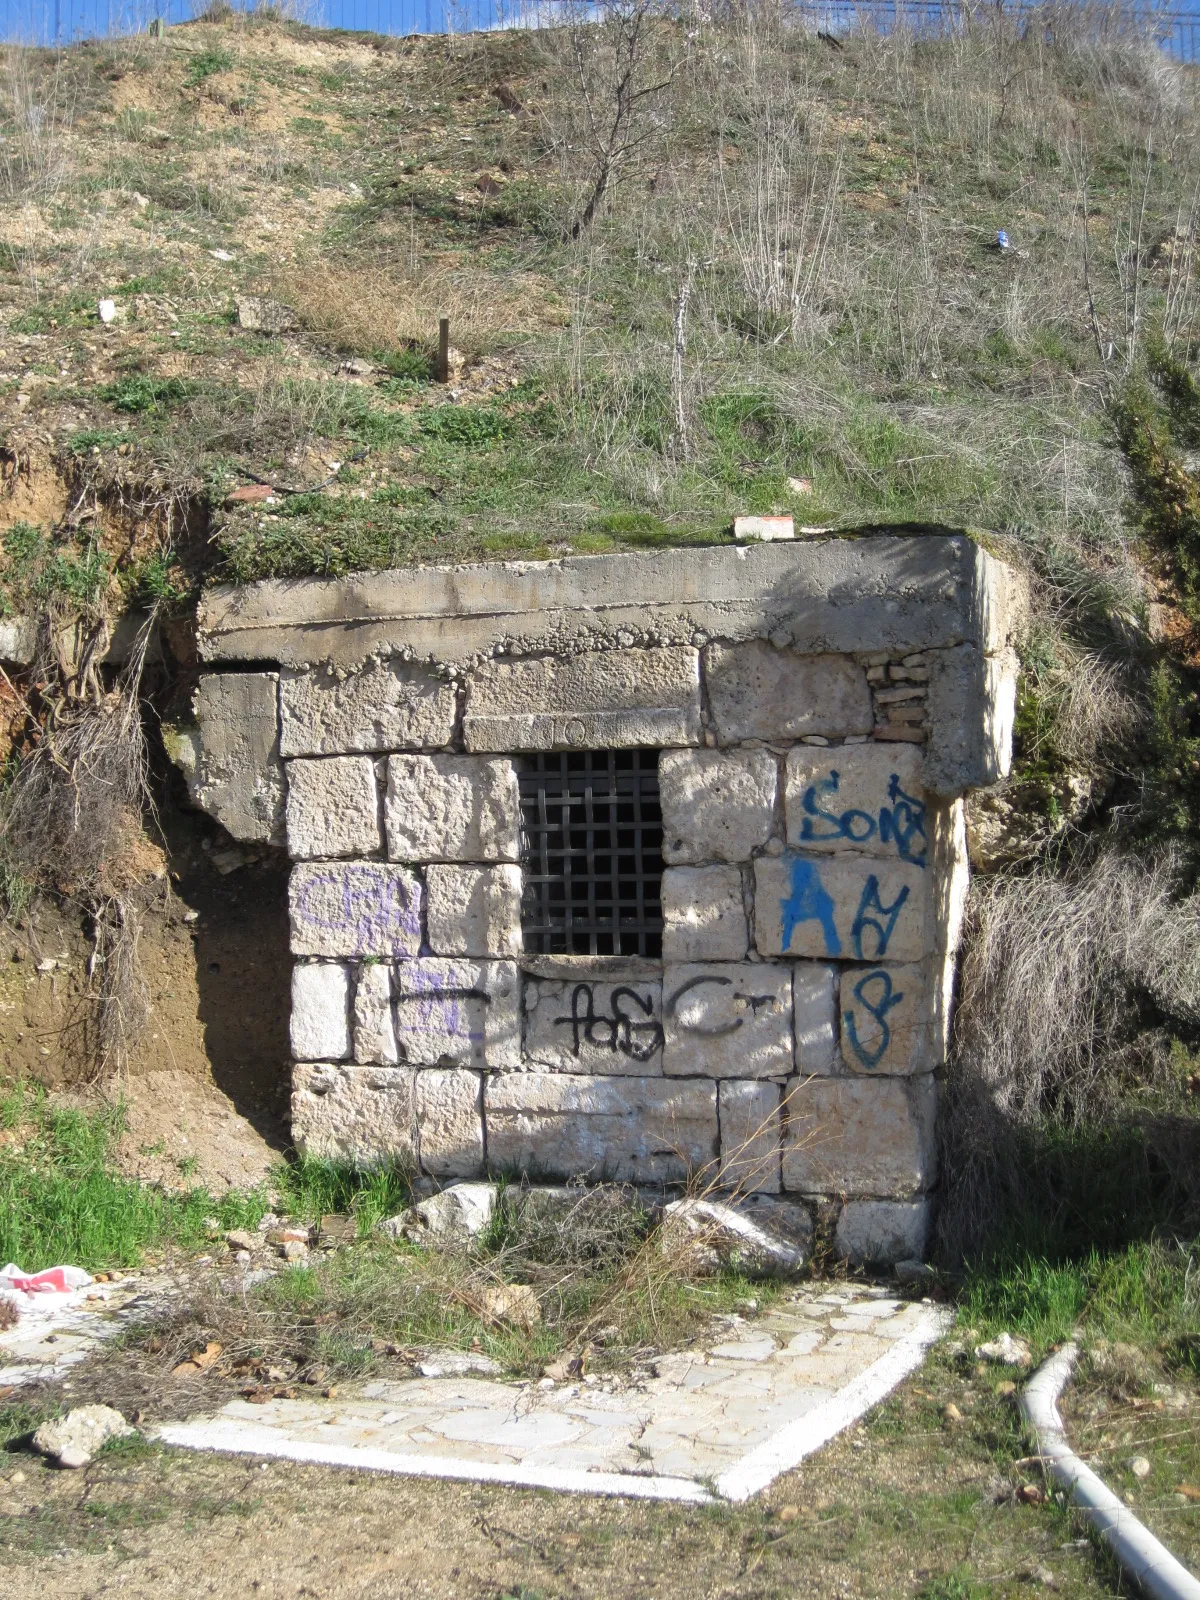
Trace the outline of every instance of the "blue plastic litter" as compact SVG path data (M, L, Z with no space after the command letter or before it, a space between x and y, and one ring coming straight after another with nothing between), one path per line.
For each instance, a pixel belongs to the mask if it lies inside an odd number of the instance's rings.
M1010 242L1007 233L1003 230L998 230L996 237L996 245L999 250L1004 251L1010 249Z

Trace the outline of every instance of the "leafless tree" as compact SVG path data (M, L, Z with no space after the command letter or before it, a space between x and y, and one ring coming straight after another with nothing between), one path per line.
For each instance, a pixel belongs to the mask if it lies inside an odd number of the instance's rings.
M564 232L566 239L577 240L592 224L609 190L638 163L663 125L663 100L674 79L678 63L670 60L665 46L666 22L662 0L583 0L573 5L563 37L570 63L570 88L558 107L563 125L556 133L556 141L567 155L584 158L583 202Z

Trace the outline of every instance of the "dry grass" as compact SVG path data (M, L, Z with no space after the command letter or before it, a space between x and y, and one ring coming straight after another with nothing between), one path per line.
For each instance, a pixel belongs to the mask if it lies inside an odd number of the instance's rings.
M215 1274L199 1277L178 1310L138 1335L132 1360L136 1380L160 1381L194 1350L214 1341L221 1349L212 1377L236 1382L317 1383L417 1363L422 1351L446 1347L484 1352L509 1370L537 1377L555 1358L621 1370L649 1352L685 1343L721 1310L752 1293L760 1302L774 1291L734 1272L697 1274L690 1244L666 1249L657 1221L629 1187L580 1184L574 1194L548 1204L540 1192L515 1186L502 1191L492 1224L477 1240L413 1245L372 1236L236 1298L222 1290Z
M149 850L142 831L142 817L153 814L140 694L145 655L155 620L153 614L142 631L119 683L106 693L101 685L96 650L86 650L64 675L74 694L47 703L37 743L16 770L0 808L0 846L6 866L29 881L62 894L85 909L93 926L94 949L88 973L92 986L82 1024L84 1048L96 1077L122 1071L149 1015L149 992L137 958L141 922L136 896ZM94 643L108 638L102 626L89 635Z
M493 274L468 264L419 267L407 272L363 267L334 268L311 262L302 272L287 273L277 284L278 292L298 313L305 327L327 336L345 350L372 353L405 346L431 351L436 348L439 318L450 317L452 344L468 357L491 351L506 335L540 332L562 320L561 308L547 283L530 274L514 274L499 282Z
M1186 1028L1200 1020L1200 894L1181 895L1175 863L1168 857L1154 864L1109 847L1059 875L1051 865L977 881L972 892L968 938L956 1024L956 1052L942 1122L944 1200L940 1223L943 1250L955 1261L986 1243L1006 1217L1021 1219L1033 1201L1021 1188L1020 1147L1047 1130L1066 1136L1104 1129L1118 1116L1131 1117L1130 1096L1170 1090L1171 1074L1159 1027L1166 1020ZM1183 1187L1190 1183L1186 1151L1168 1149L1173 1123L1168 1116L1163 1129L1168 1169Z

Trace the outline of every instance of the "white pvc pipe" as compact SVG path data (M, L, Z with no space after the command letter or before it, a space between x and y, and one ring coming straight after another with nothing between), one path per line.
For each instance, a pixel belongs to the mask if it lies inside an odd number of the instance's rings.
M1052 1478L1067 1491L1112 1549L1119 1563L1153 1600L1200 1600L1200 1583L1149 1531L1133 1513L1069 1447L1056 1402L1070 1377L1079 1354L1076 1344L1068 1343L1041 1366L1020 1395L1020 1412L1036 1437L1038 1449Z

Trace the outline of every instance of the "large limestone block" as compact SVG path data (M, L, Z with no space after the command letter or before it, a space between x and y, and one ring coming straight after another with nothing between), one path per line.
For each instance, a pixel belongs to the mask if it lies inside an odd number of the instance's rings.
M661 1017L662 983L656 979L629 978L619 982L597 982L589 976L574 980L526 979L524 1058L539 1066L562 1072L647 1076L662 1072L663 1030Z
M391 971L388 963L372 962L363 964L355 991L353 1024L354 1060L364 1064L395 1064L399 1061L392 1010Z
M517 865L503 864L491 867L436 864L428 866L426 877L428 935L431 948L437 955L497 956L510 957L521 955L523 947L521 916L522 883L521 870Z
M417 955L421 944L422 885L405 868L386 862L321 862L298 864L293 870L289 887L292 952L298 955L401 958Z
M518 862L519 793L516 772L511 761L473 756L437 755L433 756L394 756L389 759L385 819L389 857L414 862Z
M932 1203L926 1199L905 1202L883 1201L850 1201L843 1205L835 1230L835 1245L838 1255L856 1266L890 1266L899 1261L922 1260L926 1252L932 1219Z
M351 674L337 674L324 667L307 673L284 669L280 675L280 747L284 757L431 748L448 745L452 737L456 712L456 691L452 682L435 677L424 668L397 660L369 663Z
M852 850L924 865L927 855L926 802L922 784L922 754L914 745L866 743L826 749L798 745L788 752L786 767L787 842L808 853Z
M721 1157L720 1182L722 1186L746 1192L777 1193L781 1190L781 1090L778 1084L726 1079L719 1086L720 1153Z
M284 773L280 757L278 715L278 675L274 673L212 673L202 676L193 706L200 733L199 749L188 779L193 800L238 840L284 843Z
M845 968L841 980L841 1049L846 1068L852 1072L884 1076L902 1076L933 1070L941 1061L940 1041L934 1037L935 1000L926 968L918 964Z
M291 1107L292 1142L303 1156L371 1168L395 1161L413 1171L417 1170L414 1072L409 1068L374 1066L346 1066L322 1063L296 1065L293 1069Z
M458 1069L432 1069L416 1073L416 1143L421 1169L432 1176L468 1178L480 1176L484 1169L484 1138L482 1114L483 1079L479 1073Z
M783 1153L783 1188L792 1192L907 1199L931 1187L936 1176L935 1122L937 1089L931 1075L908 1079L815 1078L790 1085L785 1095L786 1119Z
M489 1169L495 1173L526 1174L532 1179L566 1180L577 1176L596 1181L639 1183L677 1183L714 1165L718 1154L718 1126L715 1082L523 1072L490 1077L485 1092Z
M496 751L655 747L699 744L701 735L699 653L691 648L621 650L487 662L469 678L463 733L469 751Z
M735 866L665 868L661 880L661 902L663 919L662 954L665 962L741 961L748 952L749 939L740 869Z
M663 982L664 1070L667 1075L749 1079L788 1076L792 1070L794 1050L792 1024L792 977L788 965L743 962L739 963L695 963L665 966Z
M837 1018L839 979L839 969L835 966L798 961L793 968L793 995L796 1071L801 1074L826 1076L840 1071Z
M924 780L932 793L951 798L969 789L994 785L1010 771L1019 663L1015 652L1009 648L987 656L973 644L966 643L933 653L926 702L929 731Z
M929 872L920 866L853 856L819 857L791 853L776 857L759 857L755 863L755 941L762 955L784 954L811 959L914 961L924 958L934 947L935 926Z
M292 972L290 1033L293 1057L301 1061L342 1060L350 1055L350 1025L349 1021L350 985L348 969L339 963L296 964Z
M789 740L812 736L836 737L870 733L873 724L871 698L864 670L849 657L837 655L806 655L759 640L738 644L711 644L704 651L705 681L719 745L734 744L746 739Z
M309 859L376 855L383 849L374 761L368 756L348 756L316 760L296 760L288 762L287 829L288 850L293 859Z
M778 777L776 757L764 750L725 750L664 751L658 766L663 829L663 858L666 863L741 862L766 843L774 826Z
M520 978L515 962L427 957L398 964L395 970L397 1042L404 1060L415 1065L434 1066L448 1064L513 1071L520 1066Z

